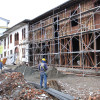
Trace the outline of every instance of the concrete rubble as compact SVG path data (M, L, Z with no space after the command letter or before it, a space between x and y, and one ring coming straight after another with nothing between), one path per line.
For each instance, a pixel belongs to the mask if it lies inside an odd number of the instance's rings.
M0 100L52 100L52 99L47 93L42 90L34 88L34 87L26 82L23 75L19 72L11 72L13 73L8 73L0 74Z

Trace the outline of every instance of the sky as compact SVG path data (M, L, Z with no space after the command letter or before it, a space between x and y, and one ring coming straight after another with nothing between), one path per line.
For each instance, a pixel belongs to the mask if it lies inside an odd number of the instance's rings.
M33 19L38 16L48 11L49 10L50 10L54 8L67 1L69 0L0 0L0 17L2 17L6 19L10 20L10 24L7 26L11 27L20 22L24 20L25 19L31 19L29 20Z

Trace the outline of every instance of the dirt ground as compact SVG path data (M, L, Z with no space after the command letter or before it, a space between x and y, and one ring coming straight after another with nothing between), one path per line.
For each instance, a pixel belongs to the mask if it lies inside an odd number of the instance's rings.
M100 76L90 76L88 77L84 76L86 77L80 76L76 76L78 75L70 74L72 75L67 75L62 77L56 78L58 77L54 78L48 78L48 82L50 80L56 80L61 87L62 90L61 91L65 93L69 94L73 96L78 100L88 100L89 96L96 97L94 96L100 95ZM40 79L38 78L40 77L36 77L38 76L34 74L36 73L31 74L33 75L25 76L25 78L27 81L31 81L35 82L39 84ZM94 99L96 100L100 100L100 99Z
M94 96L98 95L99 94L100 96L100 77L86 77L74 76L69 75L64 77L59 78L61 77L57 78L49 79L47 80L56 80L58 83L62 88L62 92L69 94L73 96L79 100L79 99L82 100L87 100L89 97L89 95ZM38 83L39 83L39 79L36 79L31 76L29 77L25 77L28 81L32 81Z

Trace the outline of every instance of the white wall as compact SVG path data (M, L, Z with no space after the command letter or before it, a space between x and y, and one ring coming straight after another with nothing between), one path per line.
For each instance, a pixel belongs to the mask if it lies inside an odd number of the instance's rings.
M6 58L10 56L12 56L10 54L10 50L12 50L14 56L15 52L15 48L18 47L19 49L19 58L20 62L24 62L22 61L28 62L28 44L26 45L27 44L21 45L16 45L16 47L14 41L15 43L15 38L14 40L15 36L14 38L15 33L17 33L18 31L19 35L19 44L21 44L25 43L28 39L28 24L27 24L23 26L18 29L17 29L14 31L10 33L9 34L6 38L6 49L4 49L3 54L3 58L5 58L4 56L4 52L6 52ZM26 39L24 40L22 40L22 29L26 28L24 29L26 29ZM22 48L25 48L25 58L22 58ZM10 43L10 36L12 33L12 43ZM9 38L9 49L8 46L8 36ZM4 38L3 40L3 47L4 45ZM8 52L9 50L9 54L8 56Z

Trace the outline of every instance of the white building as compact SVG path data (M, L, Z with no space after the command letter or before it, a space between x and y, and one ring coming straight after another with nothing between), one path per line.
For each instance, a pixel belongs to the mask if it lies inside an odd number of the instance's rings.
M4 31L6 31L8 29L8 25L10 22L10 21L4 18L0 17L0 36L2 36Z
M25 20L21 22L8 29L8 30L4 32L4 35L0 37L0 40L2 40L3 48L3 53L0 55L2 59L5 58L7 58L8 63L10 64L11 62L8 61L12 61L10 60L8 60L12 58L14 61L14 63L19 64L23 62L28 62L28 49L27 51L28 47L28 44L25 43L28 41L28 24L29 20Z

